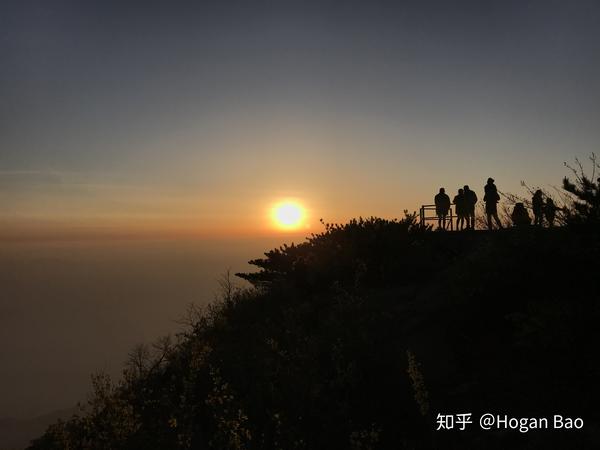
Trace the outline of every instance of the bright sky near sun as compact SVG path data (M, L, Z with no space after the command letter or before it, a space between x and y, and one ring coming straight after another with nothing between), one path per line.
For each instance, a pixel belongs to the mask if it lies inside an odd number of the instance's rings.
M306 211L303 205L296 201L290 200L285 200L287 201L280 202L274 205L272 211L272 216L275 227L281 230L292 231L298 230L307 225L306 220Z
M0 236L88 233L237 235L320 229L319 220L344 221L357 216L397 217L430 201L442 185L450 194L466 183L480 192L488 176L494 177L500 190L521 193L521 179L533 186L558 185L566 173L562 163L598 150L600 109L600 3L591 1L408 2L262 2L150 2L142 8L126 1L2 2L0 8L2 71L0 75ZM273 207L286 199L295 199L298 208L281 207L274 220Z

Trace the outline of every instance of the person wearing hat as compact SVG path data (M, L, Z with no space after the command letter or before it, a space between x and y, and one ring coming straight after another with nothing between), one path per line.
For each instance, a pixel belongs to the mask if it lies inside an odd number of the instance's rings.
M484 199L487 219L488 229L493 230L492 219L493 217L498 227L499 228L503 228L502 224L498 216L497 211L497 204L500 199L497 189L496 185L494 183L495 180L491 178L488 178L486 186L484 188L485 192Z

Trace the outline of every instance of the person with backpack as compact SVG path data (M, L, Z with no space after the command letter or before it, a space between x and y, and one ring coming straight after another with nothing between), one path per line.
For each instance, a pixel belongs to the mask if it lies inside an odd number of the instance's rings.
M494 183L495 180L491 178L488 178L487 183L484 188L485 192L484 199L487 219L488 229L491 230L493 229L492 218L494 219L498 227L499 228L503 228L502 224L498 216L497 209L497 204L500 199L497 189L496 185Z

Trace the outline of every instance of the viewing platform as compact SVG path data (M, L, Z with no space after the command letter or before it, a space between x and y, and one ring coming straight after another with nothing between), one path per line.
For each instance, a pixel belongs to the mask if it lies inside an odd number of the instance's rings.
M419 220L422 227L426 226L428 221L433 221L437 222L439 218L436 213L436 205L421 205L419 213ZM446 218L446 229L453 230L454 224L454 219L457 217L454 213L452 205L448 211Z

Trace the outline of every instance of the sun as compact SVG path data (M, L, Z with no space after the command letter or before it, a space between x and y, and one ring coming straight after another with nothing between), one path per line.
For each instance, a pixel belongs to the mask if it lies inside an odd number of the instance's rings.
M305 208L297 202L293 201L284 201L277 204L272 208L272 213L271 215L274 223L279 229L286 230L295 230L300 228L304 223L306 216Z

